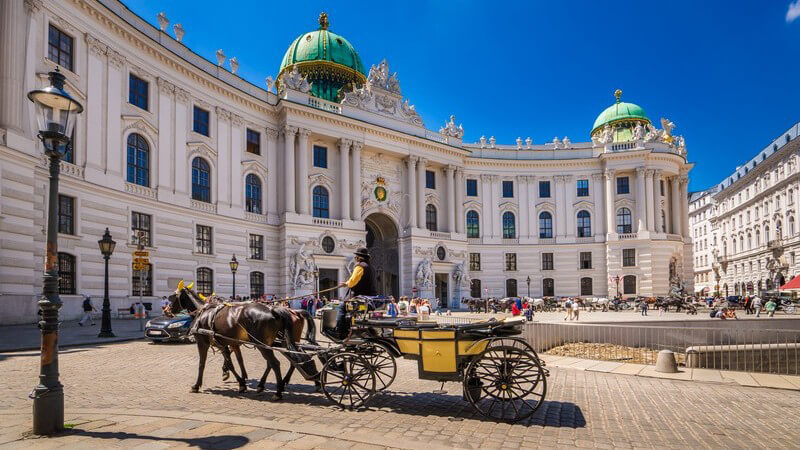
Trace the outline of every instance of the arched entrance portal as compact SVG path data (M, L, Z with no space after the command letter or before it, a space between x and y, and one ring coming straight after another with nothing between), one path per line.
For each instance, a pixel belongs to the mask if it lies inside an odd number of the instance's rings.
M398 235L397 227L389 217L381 213L370 214L365 220L366 236L366 242L370 255L371 264L375 272L378 293L384 295L393 295L395 299L399 297L399 268Z

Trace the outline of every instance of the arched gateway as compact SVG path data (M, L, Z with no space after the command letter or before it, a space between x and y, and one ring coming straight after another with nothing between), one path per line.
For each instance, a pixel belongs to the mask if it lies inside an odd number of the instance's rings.
M399 263L398 240L398 230L396 225L390 217L381 213L374 213L365 218L366 238L366 244L371 257L371 264L375 272L379 294L388 295L399 297Z

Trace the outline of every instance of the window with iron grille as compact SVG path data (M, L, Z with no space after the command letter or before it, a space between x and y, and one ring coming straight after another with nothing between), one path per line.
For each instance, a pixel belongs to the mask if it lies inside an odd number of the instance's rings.
M199 293L205 296L209 296L214 292L213 287L213 270L205 267L197 268L197 275L196 288Z
M580 252L579 257L579 268L582 269L591 269L592 267L592 256L591 252Z
M584 296L591 295L593 294L592 283L592 279L588 277L585 277L580 279L580 289L581 293L580 295Z
M326 147L314 145L313 148L313 166L320 168L327 168L328 166L327 151Z
M435 177L435 172L426 170L425 172L426 182L426 188L429 189L434 189L436 188Z
M324 251L329 254L332 253L335 249L335 243L334 239L330 236L326 236L321 240L321 245Z
M73 38L51 24L49 25L48 42L48 59L54 62L58 65L71 71L73 71Z
M59 294L70 295L76 294L76 265L74 256L66 253L58 253L58 257Z
M260 133L251 129L247 129L246 134L246 151L253 154L260 155Z
M503 181L502 182L502 196L505 198L513 198L514 194L513 181L505 180Z
M264 293L264 273L255 271L250 273L250 298L256 298L261 297Z
M469 256L469 265L470 263L469 270L472 271L480 271L481 269L481 257L480 253L470 253Z
M626 177L617 177L616 182L617 180L617 194L627 194L630 192L629 181L629 177L625 176Z
M200 225L196 225L196 241L195 252L202 254L213 254L212 233L212 228L209 226Z
M635 249L623 249L622 252L623 261L622 262L623 267L632 267L636 265L636 256Z
M141 287L141 296L153 296L152 285L152 264L148 264L146 270L142 271L133 271L131 284L132 288L131 294L135 296L140 295L140 285Z
M505 284L506 290L506 296L509 297L516 297L517 295L517 280L515 279L507 279Z
M551 297L554 296L554 280L551 278L544 278L542 281L542 286L543 296L547 297Z
M206 136L209 136L209 130L210 116L208 111L201 108L197 106L194 106L193 111L193 131Z
M550 193L550 182L548 181L540 181L539 184L539 197L542 198L550 198L551 194Z
M477 180L475 179L467 179L466 182L466 196L473 197L478 197Z
M577 197L585 197L589 196L589 184L588 179L579 179L581 180L577 180L576 188L577 192Z
M517 269L517 264L516 253L506 253L505 256L505 270L508 271L516 271Z
M542 270L553 270L554 268L554 264L553 253L542 253Z
M470 282L470 296L474 298L481 298L482 293L481 290L481 280L477 279L472 279Z
M152 245L151 235L152 231L151 222L152 217L150 215L137 212L131 212L131 222L132 236L134 236L132 243L137 244L141 243L141 245L148 246ZM141 233L141 241L139 241L139 233Z
M623 279L623 294L636 294L636 276L632 275L626 275Z
M129 103L144 110L148 110L148 93L149 83L146 81L132 74L129 74Z
M59 194L58 199L59 199L58 210L58 233L73 235L74 233L74 198L64 195Z
M259 260L264 260L264 239L262 235L250 234L249 239L250 259Z

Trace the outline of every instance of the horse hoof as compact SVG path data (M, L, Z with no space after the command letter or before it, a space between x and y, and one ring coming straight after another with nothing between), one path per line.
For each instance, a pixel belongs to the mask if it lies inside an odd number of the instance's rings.
M228 380L230 376L229 372L225 371L222 375L222 379L223 381L227 381Z
M199 387L197 386L193 386L190 391L192 393L198 393L199 391Z

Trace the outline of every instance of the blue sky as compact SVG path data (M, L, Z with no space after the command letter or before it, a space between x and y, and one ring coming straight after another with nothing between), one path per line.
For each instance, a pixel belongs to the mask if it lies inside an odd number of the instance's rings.
M697 164L691 173L691 191L713 186L800 118L800 90L796 89L800 74L800 4L788 0L750 1L692 1L652 2L630 1L524 1L514 2L409 0L404 2L306 1L288 2L234 1L223 7L219 1L183 1L123 0L134 11L155 25L157 12L164 11L172 23L181 22L186 32L184 43L199 54L214 62L216 49L222 48L228 57L236 56L240 63L239 75L262 87L267 75L275 76L286 48L298 35L318 27L317 18L322 9L330 14L331 30L346 37L358 51L367 69L387 57L392 71L397 71L403 93L416 107L429 129L438 129L452 113L464 127L467 142L494 135L499 143L512 144L518 135L542 143L567 136L573 141L587 141L595 117L613 101L613 90L622 88L624 100L640 104L655 124L664 116L678 125L674 132L686 136L689 159Z

